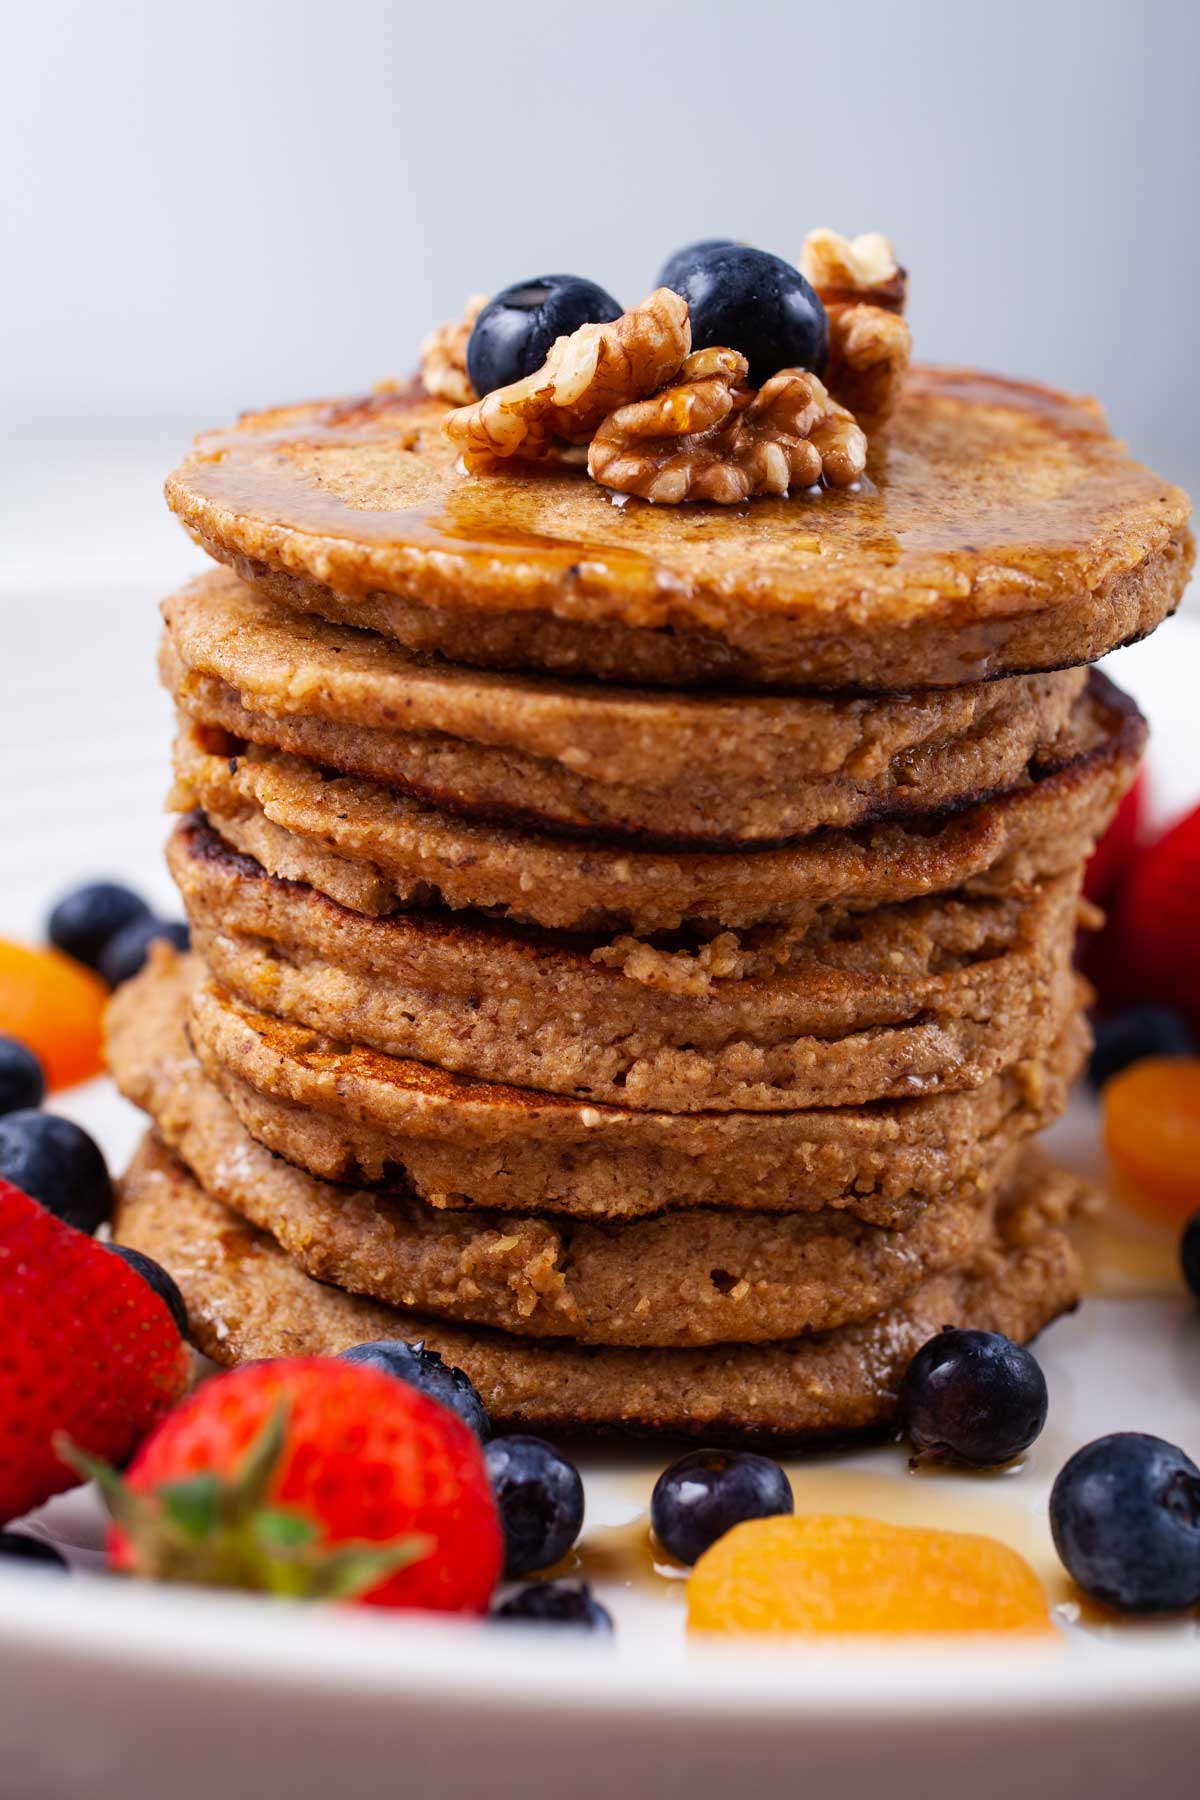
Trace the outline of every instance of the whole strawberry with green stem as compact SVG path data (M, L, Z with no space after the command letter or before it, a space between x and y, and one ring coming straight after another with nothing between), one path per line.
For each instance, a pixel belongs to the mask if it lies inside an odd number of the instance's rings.
M54 1444L61 1432L85 1450L114 1462L124 1461L185 1390L190 1376L190 1357L167 1302L113 1251L61 1220L10 1183L0 1180L0 1523L5 1523L82 1480L78 1470L64 1462Z
M114 1568L151 1577L385 1606L483 1613L498 1579L503 1559L501 1530L479 1443L459 1418L409 1385L372 1368L317 1357L255 1364L207 1381L146 1441L124 1478L84 1457L81 1465L100 1482L113 1518L108 1551Z

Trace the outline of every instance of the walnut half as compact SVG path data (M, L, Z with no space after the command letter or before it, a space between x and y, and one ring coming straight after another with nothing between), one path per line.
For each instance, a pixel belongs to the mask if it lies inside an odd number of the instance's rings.
M467 345L475 322L487 301L487 295L477 294L469 297L461 321L443 324L424 339L420 351L420 372L423 385L430 394L458 406L466 405L477 398L467 371L466 360Z
M867 429L877 429L890 416L899 398L912 350L911 331L902 316L907 290L907 274L898 264L888 238L873 232L850 240L824 228L808 234L799 265L825 306L830 320L830 350L825 379L831 391Z
M535 461L559 456L563 445L585 445L608 414L655 391L677 375L691 346L687 304L669 289L660 288L640 305L609 324L588 324L554 342L542 369L447 415L442 428L459 449L470 472L483 472L512 457Z
M867 439L851 415L830 396L820 379L805 371L784 370L771 377L757 393L746 387L747 360L732 350L712 347L690 355L681 367L678 382L651 397L620 407L598 428L590 446L587 468L595 481L658 504L701 500L734 505L756 494L782 494L825 480L834 486L848 486L863 472Z

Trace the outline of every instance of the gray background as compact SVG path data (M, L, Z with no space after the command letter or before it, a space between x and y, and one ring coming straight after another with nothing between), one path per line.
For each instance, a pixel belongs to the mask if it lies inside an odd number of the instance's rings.
M6 92L0 134L7 225L0 309L5 431L2 534L10 572L36 583L48 548L80 573L155 572L185 553L154 493L190 433L247 406L350 389L411 366L420 336L475 291L554 267L590 273L630 303L648 289L662 254L697 234L730 233L794 256L809 225L887 229L910 268L917 353L931 360L973 362L1102 394L1118 430L1165 473L1200 488L1194 333L1200 287L1196 197L1200 8L1194 0L1097 3L779 5L760 0L552 5L541 0L408 6L379 0L27 1L5 24Z

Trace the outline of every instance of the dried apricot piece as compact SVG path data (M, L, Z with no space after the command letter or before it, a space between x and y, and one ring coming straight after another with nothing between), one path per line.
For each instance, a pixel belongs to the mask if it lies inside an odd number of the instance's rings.
M109 993L105 985L94 973L55 949L39 950L0 938L0 1032L23 1040L41 1059L50 1088L63 1088L101 1072L102 1017Z
M1121 1194L1131 1205L1178 1224L1200 1205L1200 1057L1149 1058L1136 1062L1112 1078L1103 1090L1105 1140L1110 1159L1134 1191Z
M992 1632L1052 1633L1047 1597L1032 1567L1011 1547L987 1536L931 1528L899 1526L855 1516L812 1514L747 1521L733 1528L700 1558L688 1583L689 1626L692 1630L727 1634L788 1633L805 1635Z

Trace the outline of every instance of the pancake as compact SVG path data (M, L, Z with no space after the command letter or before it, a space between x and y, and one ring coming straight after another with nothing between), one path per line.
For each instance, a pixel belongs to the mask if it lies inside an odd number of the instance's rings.
M506 677L414 659L387 639L296 615L222 571L195 580L163 605L162 679L187 717L253 742L392 787L448 811L534 829L650 836L674 844L784 842L821 827L852 826L886 814L929 813L1013 785L1062 730L1086 677L1081 669L892 699L699 696L553 682L544 677Z
M979 1085L1016 1060L1037 1055L1060 1034L1064 1015L1078 1001L1071 963L1076 935L1078 877L1056 877L1019 896L928 898L812 929L773 976L711 981L685 993L631 978L550 935L408 913L379 921L345 910L307 886L277 880L194 820L178 827L167 852L191 925L192 944L220 984L255 1008L331 1037L476 1077L630 1107L685 1111L843 1105Z
M274 1238L312 1276L396 1306L527 1336L636 1347L766 1341L830 1328L871 1316L900 1300L927 1274L966 1262L989 1233L993 1197L1011 1185L1017 1153L1010 1150L986 1187L933 1200L903 1233L864 1225L843 1211L787 1215L705 1209L659 1215L615 1226L485 1210L439 1212L399 1188L383 1192L336 1187L295 1169L254 1142L220 1092L205 1077L185 1038L186 982L178 980L142 990L138 1007L116 1010L107 1037L108 1063L122 1093L149 1114L160 1138L178 1155L207 1192Z
M1151 630L1179 603L1191 562L1187 496L1130 459L1107 431L1099 407L1047 388L966 371L914 369L889 429L873 440L865 479L852 490L824 490L732 508L612 503L606 490L575 469L522 469L467 476L440 428L448 408L415 384L366 396L248 413L232 429L203 437L166 485L168 503L207 551L290 606L395 636L410 649L481 666L542 669L675 686L695 683L893 690L972 683L997 675L1078 665Z
M114 1226L117 1240L149 1255L169 1270L185 1297L194 1343L217 1362L230 1366L260 1358L332 1354L361 1342L396 1336L422 1341L470 1375L496 1427L558 1431L612 1427L629 1431L682 1433L709 1438L769 1437L803 1443L886 1426L894 1419L898 1383L915 1350L947 1323L993 1330L1025 1342L1078 1301L1079 1264L1061 1225L1081 1196L1076 1182L1031 1159L1022 1186L997 1217L995 1235L964 1268L927 1278L898 1306L872 1320L798 1342L681 1349L628 1349L533 1342L493 1332L425 1321L313 1280L266 1234L247 1225L204 1190L153 1134L148 1134L120 1186Z
M932 819L883 823L853 831L818 832L789 848L700 854L519 833L458 818L376 784L325 770L314 763L183 722L176 744L173 804L180 811L203 807L224 837L278 875L306 881L345 905L378 915L403 906L441 905L482 911L547 927L643 936L693 925L739 928L801 920L834 900L858 909L955 888L986 875L993 888L1077 867L1086 857L1135 771L1146 729L1132 702L1094 672L1053 752L1033 761L1022 783L1004 794Z
M193 982L188 1029L197 1057L253 1137L287 1160L328 1181L392 1186L400 1179L429 1204L474 1206L619 1219L695 1204L782 1212L841 1207L872 1223L899 1225L927 1198L965 1180L979 1185L1007 1145L1057 1116L1081 1060L1088 1033L1073 1009L1060 1039L1041 1060L1018 1063L978 1089L856 1108L677 1114L578 1103L557 1095L479 1082L431 1066L333 1042L248 1007L201 977L194 959L183 978ZM147 1003L146 989L171 978L171 964L161 959L114 1003L114 1019Z

